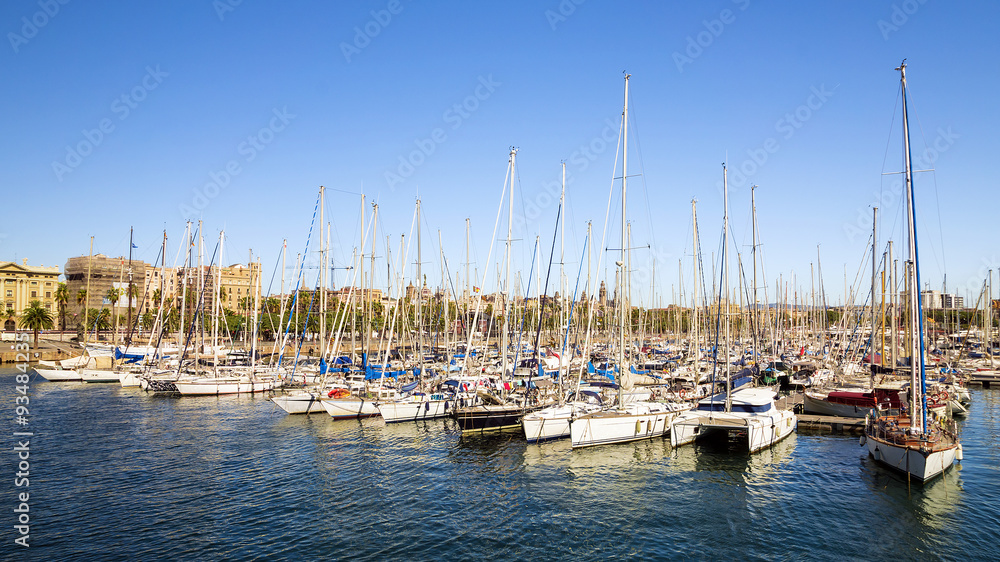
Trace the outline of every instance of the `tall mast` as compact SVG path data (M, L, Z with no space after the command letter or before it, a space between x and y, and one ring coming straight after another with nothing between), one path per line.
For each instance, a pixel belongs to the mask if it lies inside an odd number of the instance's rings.
M873 211L872 257L871 292L871 335L869 348L870 350L870 364L874 365L876 318L876 306L875 306L876 292L877 247L876 239L877 235L877 226L878 208L874 206Z
M890 316L891 320L890 343L890 366L894 369L897 364L896 350L897 342L897 299L895 262L893 259L893 243L891 239L888 243L888 260L886 266L891 268L889 285L890 291Z
M320 358L325 357L326 323L326 311L325 307L326 301L326 287L327 251L327 241L324 233L325 221L324 217L325 203L325 187L320 185L320 206L319 215L321 228L320 233L321 248L320 251L320 301L319 305L320 317Z
M691 202L692 209L693 233L693 273L694 279L693 300L692 315L691 319L692 325L692 341L691 345L694 355L694 380L698 382L698 364L700 347L699 340L698 298L699 280L698 245L698 234L696 208L696 200L693 198Z
M504 317L503 332L501 336L501 347L500 351L502 360L502 376L507 377L508 360L507 353L509 345L508 336L508 332L510 316L508 309L508 304L512 301L511 286L511 273L510 269L512 234L513 204L513 194L514 188L516 148L511 147L509 163L510 189L508 203L508 228L506 244L506 278L502 294L504 297Z
M901 75L902 108L903 114L903 132L905 171L905 186L907 206L907 220L909 239L908 249L910 266L912 275L909 294L910 320L913 335L910 346L911 362L911 405L912 419L910 429L911 433L926 432L926 403L924 397L925 392L924 333L923 317L919 291L921 286L918 256L918 244L915 225L915 207L909 138L907 100L905 70L905 59L897 69Z
M561 325L565 325L568 321L564 316L565 307L563 305L566 299L567 284L564 271L565 241L565 213L566 170L565 161L561 162L562 176L562 186L559 206L561 210L560 215L560 234L561 238L560 245L560 299L558 304L560 308L560 315ZM562 380L560 375L560 385ZM560 361L564 360L560 357Z
M423 326L422 317L422 311L423 281L421 265L422 254L421 253L421 218L420 214L421 206L421 202L419 198L416 201L417 258L416 263L417 291L417 309L416 313L417 327L417 347L418 363L422 374L423 360L422 333Z
M371 222L372 232L371 256L370 257L371 263L369 277L369 288L368 299L366 304L367 312L365 320L365 352L370 355L370 349L371 323L373 319L374 301L375 255L376 254L377 226L378 204L373 202L373 217Z
M723 164L724 184L724 225L722 255L722 268L723 272L722 289L719 295L726 295L724 319L725 334L724 338L725 356L726 388L726 393L725 412L731 411L732 397L730 366L730 344L729 299L728 291L729 285L728 248L728 195L727 168L725 163ZM722 307L722 301L718 304Z
M758 243L757 222L755 202L755 190L758 185L751 185L752 227L752 246L751 250L752 262L752 272L753 276L752 283L752 296L751 300L752 312L750 325L753 331L753 362L757 364L758 350L760 344L759 335L762 335L762 331L759 325L759 313L757 287L757 247Z
M125 344L127 348L131 344L132 326L132 307L133 281L132 258L133 236L133 227L130 227L129 258L127 274L128 274L128 283L126 289L128 306L126 336Z
M626 371L625 356L625 274L626 246L626 219L627 169L628 89L630 75L626 73L625 78L623 118L623 154L622 159L623 165L621 199L621 236L620 241L621 257L617 264L618 268L618 281L619 285L617 299L619 318L618 359L619 375L619 383L625 376ZM619 404L623 404L622 385L619 384Z
M92 269L93 251L93 243L94 237L91 235L90 244L90 248L88 260L87 280L83 304L84 306L84 344L88 343L89 333L89 315L90 287Z
M366 301L365 296L364 255L367 233L365 226L366 198L363 193L361 196L361 214L360 225L362 234L360 248L360 253L358 262L360 285L360 305L364 311ZM356 351L354 337L356 330L356 307L352 307L352 322L351 326L352 338L352 356ZM366 354L367 348L363 347L362 352ZM359 342L364 346L366 339ZM363 361L364 365L368 362Z

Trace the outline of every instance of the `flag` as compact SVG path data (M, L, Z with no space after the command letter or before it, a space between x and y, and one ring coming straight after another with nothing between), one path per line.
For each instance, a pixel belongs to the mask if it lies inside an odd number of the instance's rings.
M140 248L138 246L133 243L131 245L132 248L136 249Z
M475 293L479 293L481 288L473 286L473 292Z

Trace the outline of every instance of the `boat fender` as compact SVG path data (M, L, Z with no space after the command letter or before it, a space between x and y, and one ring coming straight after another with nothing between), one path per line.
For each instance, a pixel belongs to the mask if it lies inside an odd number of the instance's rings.
M636 434L640 433L641 429L641 420L637 420L635 426L635 432Z
M429 411L430 408L429 403L430 402L424 402L424 407L425 411Z
M859 439L859 444L860 446L864 446L866 443L866 434L862 433Z
M961 444L960 443L957 447L956 458L957 461L961 462L963 459L963 448Z

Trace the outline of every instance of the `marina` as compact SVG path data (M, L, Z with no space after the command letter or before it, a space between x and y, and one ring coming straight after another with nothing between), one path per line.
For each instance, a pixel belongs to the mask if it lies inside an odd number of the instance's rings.
M515 432L465 436L452 418L388 424L379 418L335 421L326 416L288 416L262 395L241 395L172 399L133 388L65 382L34 384L31 495L33 554L53 559L87 557L97 549L115 549L146 560L197 557L291 559L345 556L355 559L528 558L567 560L637 557L719 559L738 557L827 560L888 558L905 548L914 560L993 560L993 535L985 529L1000 519L1000 492L994 482L1000 461L1000 390L975 390L969 420L959 422L967 454L962 464L926 486L908 485L905 478L874 463L855 435L801 431L763 451L749 455L711 444L671 448L669 437L575 450L567 439L531 444ZM857 530L889 521L893 527L875 542ZM0 385L13 386L14 370L0 370ZM6 393L0 405L12 410L12 398Z
M71 3L66 0L11 0L0 4L0 20L8 22L2 182L9 219L0 230L0 405L9 418L1 560L546 560L991 561L1000 557L1000 288L992 162L999 3L900 1L798 4L726 0L710 3L555 0L539 3L364 1Z

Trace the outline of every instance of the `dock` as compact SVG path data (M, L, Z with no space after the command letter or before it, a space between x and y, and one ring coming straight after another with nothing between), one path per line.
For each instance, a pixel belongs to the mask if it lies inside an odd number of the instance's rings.
M1000 386L1000 371L994 370L989 370L985 371L976 371L971 373L968 383L970 385L981 386L985 389L990 389L993 384Z
M864 432L865 424L865 418L853 418L801 413L803 401L802 393L793 393L786 396L781 396L774 401L779 409L792 409L797 412L796 416L798 421L798 431L804 431L820 433L859 435Z

